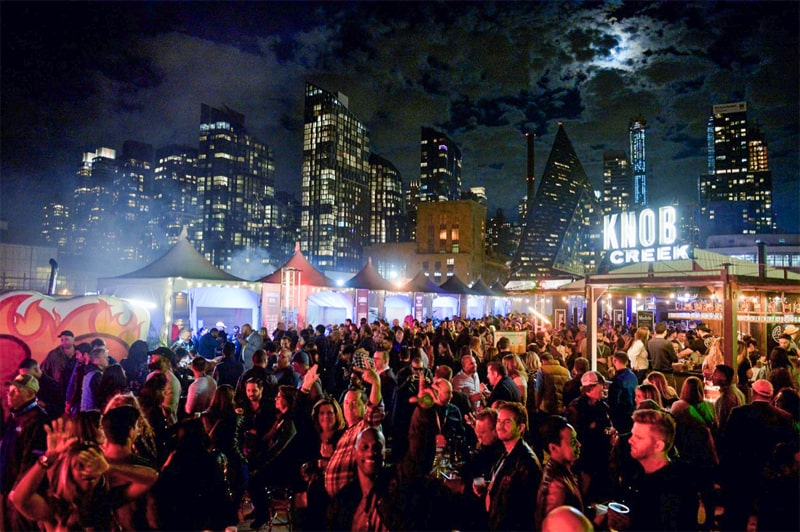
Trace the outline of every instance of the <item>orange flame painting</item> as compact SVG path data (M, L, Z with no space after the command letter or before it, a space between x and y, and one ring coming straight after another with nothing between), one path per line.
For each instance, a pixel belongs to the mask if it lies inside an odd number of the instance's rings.
M75 343L90 342L96 338L104 338L111 355L118 361L126 357L129 347L134 341L146 338L150 320L148 312L116 297L99 295L77 297L66 299L54 298L37 292L27 291L12 291L0 295L0 377L3 383L14 375L21 360L30 356L41 362L50 350L58 346L59 341L57 335L63 330L71 330L75 335Z

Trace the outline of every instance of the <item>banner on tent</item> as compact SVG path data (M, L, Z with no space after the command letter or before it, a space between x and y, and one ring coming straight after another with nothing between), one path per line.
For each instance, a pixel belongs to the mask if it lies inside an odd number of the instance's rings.
M367 320L369 317L369 290L363 289L356 289L356 319L359 324L362 318Z
M421 322L424 318L424 293L418 292L414 292L414 315L415 319Z

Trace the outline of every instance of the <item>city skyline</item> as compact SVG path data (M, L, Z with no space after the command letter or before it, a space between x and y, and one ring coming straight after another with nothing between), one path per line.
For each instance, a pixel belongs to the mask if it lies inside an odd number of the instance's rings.
M698 177L706 171L706 126L713 104L747 101L750 121L759 125L769 147L778 225L798 233L798 57L797 4L776 2L695 4L619 3L588 7L575 4L381 3L254 3L225 5L224 15L215 12L219 4L81 4L4 2L0 7L2 18L2 198L0 217L9 221L13 236L36 240L42 224L29 222L61 182L74 181L82 153L105 147L119 150L126 139L150 143L157 149L170 143L197 146L199 105L227 106L247 116L247 130L275 151L275 187L299 195L302 160L303 83L310 82L349 95L352 111L368 127L373 151L394 164L406 182L419 179L419 127L432 127L448 135L463 150L462 187L486 186L490 213L499 207L512 216L526 189L526 130L537 133L535 174L540 179L559 121L563 122L594 189L602 191L602 151L627 148L628 120L643 113L648 119L647 155L649 203L692 200ZM66 186L64 192L71 197L75 186ZM557 24L570 21L569 32ZM49 23L55 12L60 26Z

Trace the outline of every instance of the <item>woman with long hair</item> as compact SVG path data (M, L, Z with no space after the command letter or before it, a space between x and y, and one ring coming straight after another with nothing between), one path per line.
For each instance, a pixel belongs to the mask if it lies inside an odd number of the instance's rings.
M312 423L318 439L318 453L316 460L303 464L303 475L307 485L306 497L308 510L302 514L303 529L312 530L321 530L326 527L325 512L330 500L324 486L324 476L327 465L346 426L342 410L338 402L333 397L325 397L316 402L312 408L311 415Z
M661 395L658 390L653 384L648 383L644 383L636 387L635 394L635 403L637 406L645 400L651 400L658 404L659 408L663 408L663 405Z
M707 354L702 363L702 371L703 377L706 382L711 383L716 366L719 365L724 364L724 357L721 347L723 339L721 338L714 338L708 348Z
M528 387L528 375L525 367L517 354L508 354L503 357L502 363L506 368L508 375L514 382L519 390L522 404L527 405Z
M648 353L646 348L649 338L650 330L646 327L639 327L634 334L633 341L627 352L631 364L631 368L637 376L640 383L643 382L646 372L649 368L649 362Z
M157 464L161 466L171 451L172 435L170 428L173 424L170 408L163 405L168 384L166 375L162 373L154 373L142 386L140 390L139 401L142 411L153 430L155 438L157 454Z
M238 507L247 485L248 471L246 460L239 445L243 424L243 416L236 413L236 409L234 401L234 389L229 385L223 384L214 392L208 409L200 414L200 420L210 440L211 449L224 455L227 462L226 475L226 480L230 489L233 506Z
M156 438L153 429L144 413L138 400L131 392L123 394L118 394L110 399L105 408L104 413L116 408L124 406L130 406L136 408L139 412L135 427L136 433L133 444L133 450L136 455L154 464L158 464L158 459Z
M753 376L753 371L747 350L747 344L739 339L737 342L737 375L738 379L737 386L746 398L747 403L749 403L751 399L751 380Z
M695 376L689 376L684 382L681 389L680 399L692 406L700 417L712 432L715 433L717 426L717 421L716 412L712 403L704 401L704 384L700 378Z
M74 530L112 530L112 503L118 504L133 500L136 496L149 489L150 484L144 485L134 476L127 475L123 470L109 464L96 443L78 441L69 423L60 418L53 421L51 426L46 427L47 437L47 448L45 453L22 477L8 497L26 519L37 521L48 531ZM113 502L109 490L108 474L124 477L127 482L126 488L116 494ZM41 486L47 476L47 488Z
M105 441L105 435L101 425L101 419L102 415L99 410L86 410L78 413L72 418L72 422L67 426L71 436L78 442L94 445L102 446Z
M434 361L435 361L431 366L437 367L443 365L450 366L455 373L457 367L456 360L449 341L442 337L437 344L437 350Z
M646 381L656 387L661 397L661 403L662 407L669 409L673 403L679 399L676 391L673 387L669 385L664 374L657 371L653 371L648 374Z

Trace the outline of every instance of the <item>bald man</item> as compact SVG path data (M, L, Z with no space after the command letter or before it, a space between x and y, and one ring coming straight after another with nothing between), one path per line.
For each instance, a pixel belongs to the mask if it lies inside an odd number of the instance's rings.
M542 523L542 532L562 532L566 531L575 532L593 532L594 528L592 524L587 517L574 507L565 505L556 508L549 512Z

